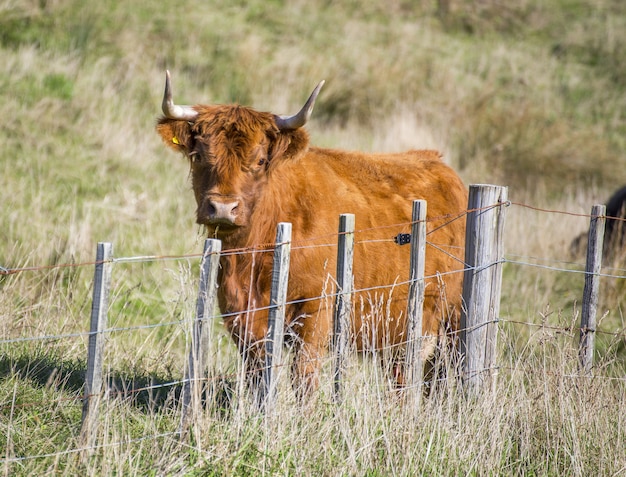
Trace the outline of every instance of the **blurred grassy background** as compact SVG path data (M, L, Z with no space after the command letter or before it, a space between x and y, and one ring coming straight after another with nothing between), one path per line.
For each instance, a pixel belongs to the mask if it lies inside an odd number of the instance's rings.
M23 1L0 5L2 144L3 204L3 248L4 266L11 266L43 238L61 248L85 244L90 255L94 239L114 239L119 252L134 251L143 244L157 253L160 242L171 252L189 247L168 234L180 227L188 231L192 206L182 180L186 166L165 152L154 136L153 124L159 110L164 68L172 69L178 102L237 102L280 113L293 112L320 78L328 80L310 126L316 144L371 150L438 147L469 182L488 182L510 185L513 197L535 197L538 188L547 201L567 194L605 200L615 187L625 182L626 8L618 1L524 1L506 8L499 2L401 2L305 2L259 1L230 3L181 1L168 8L148 2ZM27 249L11 251L18 243Z
M177 1L0 0L0 241L0 265L7 268L93 261L96 241L113 241L116 256L198 254L202 248L202 232L194 221L195 203L188 184L188 164L164 149L153 128L160 109L165 68L171 69L178 104L237 102L281 114L294 113L320 79L327 79L308 127L315 145L374 151L437 147L467 182L509 185L509 198L514 202L584 214L626 182L626 4L620 0L524 0L511 4L494 0L374 0L366 2L317 0ZM108 360L110 368L179 379L188 335L177 322L193 315L197 259L179 261L116 265L110 317L114 327L175 323L167 327L116 334ZM0 336L10 338L86 331L90 306L92 267L79 267L0 276ZM566 325L578 318L583 276L507 264L503 286L502 315L515 320ZM587 227L587 218L542 213L513 206L507 215L507 255L569 261L568 242ZM1 369L7 374L24 357L59 355L70 361L85 359L85 339L3 345ZM623 329L623 283L608 279L603 283L602 326L609 330ZM526 326L503 325L509 351L524 348L535 333ZM600 341L600 350L623 353L624 342L610 337ZM7 380L2 388L10 401L14 383ZM26 387L23 395L49 391ZM223 361L234 360L230 346Z

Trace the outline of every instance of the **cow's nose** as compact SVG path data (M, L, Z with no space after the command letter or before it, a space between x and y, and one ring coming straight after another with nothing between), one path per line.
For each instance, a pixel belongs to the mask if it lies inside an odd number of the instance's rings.
M239 206L239 201L232 201L226 202L215 200L208 200L208 214L210 221L218 223L229 223L233 224L236 222L237 214L237 210Z

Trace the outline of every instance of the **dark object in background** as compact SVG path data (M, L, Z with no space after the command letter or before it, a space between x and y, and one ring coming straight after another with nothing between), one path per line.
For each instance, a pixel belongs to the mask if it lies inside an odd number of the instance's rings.
M626 243L626 186L623 186L612 195L606 204L606 221L604 238L603 253L604 261L610 261L618 259L624 255ZM573 240L570 246L570 251L573 257L578 257L584 254L587 246L588 232L583 232Z

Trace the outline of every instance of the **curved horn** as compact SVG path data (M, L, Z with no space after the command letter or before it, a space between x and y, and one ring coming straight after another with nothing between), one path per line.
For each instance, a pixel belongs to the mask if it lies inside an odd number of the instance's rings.
M162 109L165 116L170 119L194 121L198 114L191 106L185 106L175 105L172 98L172 94L170 74L169 70L166 70L166 79L164 95L162 105Z
M292 116L276 116L276 124L280 130L295 130L305 125L311 114L317 97L321 89L325 82L323 79L313 91L302 109L296 114Z

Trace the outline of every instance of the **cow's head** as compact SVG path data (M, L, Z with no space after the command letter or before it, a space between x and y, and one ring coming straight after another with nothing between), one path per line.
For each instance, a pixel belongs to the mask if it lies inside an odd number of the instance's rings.
M294 116L285 117L258 111L237 105L216 105L179 106L173 103L169 71L166 74L166 82L162 107L164 115L158 122L157 131L168 146L183 153L190 160L192 183L197 205L197 222L207 226L209 235L221 238L236 236L245 230L259 194L276 164L294 157L306 149L308 145L308 135L302 128L310 116L316 98L324 82L317 86L301 110Z

